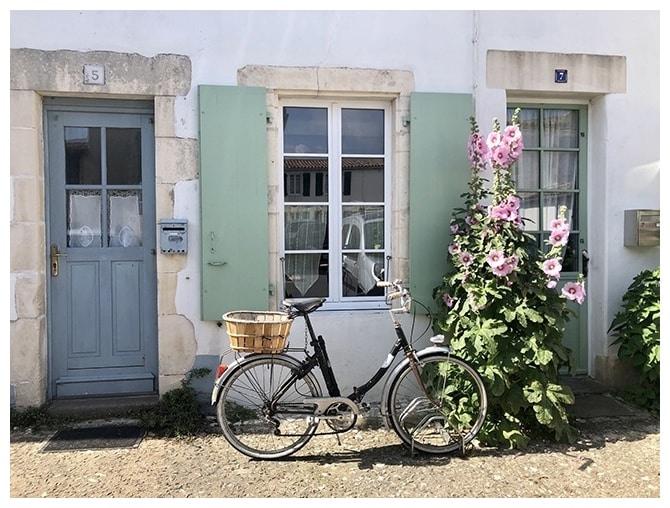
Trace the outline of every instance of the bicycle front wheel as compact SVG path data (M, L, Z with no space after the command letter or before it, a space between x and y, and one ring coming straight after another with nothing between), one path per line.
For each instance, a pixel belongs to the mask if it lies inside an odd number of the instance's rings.
M487 410L487 398L484 384L476 370L460 358L453 356L444 350L421 355L419 361L420 383L410 363L406 364L391 381L386 403L388 418L393 429L404 443L414 450L431 454L445 454L460 450L464 451L466 445L474 439L484 423Z
M230 374L223 387L217 406L217 418L225 438L238 451L250 457L258 459L274 459L290 455L301 449L313 437L318 425L318 420L309 415L309 409L303 403L306 397L318 397L321 392L318 383L312 374L290 381L293 372L299 363L291 358L272 355L261 355L243 362Z

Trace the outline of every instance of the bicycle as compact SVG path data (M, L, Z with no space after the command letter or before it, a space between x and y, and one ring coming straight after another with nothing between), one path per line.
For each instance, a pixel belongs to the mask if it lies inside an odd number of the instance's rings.
M220 362L212 392L211 403L216 406L217 419L224 437L236 451L255 459L275 459L291 455L303 448L315 435L338 434L352 429L365 408L362 401L367 392L385 376L400 353L405 355L388 375L384 386L381 404L381 413L387 429L391 428L410 450L431 454L444 454L461 451L476 437L484 422L487 412L487 397L484 384L476 369L462 359L452 354L442 335L431 337L432 346L416 350L406 336L396 314L409 313L412 300L409 291L397 280L393 282L380 281L377 285L392 289L386 295L387 304L399 298L401 304L389 310L396 337L386 359L369 380L357 387L346 398L341 395L328 355L324 338L316 333L308 316L324 304L326 298L288 299L283 301L289 322L302 316L306 327L304 348L267 353L254 353L239 357L230 365ZM324 397L315 369L320 370L328 395ZM305 357L301 360L290 355L289 351L302 351ZM316 434L321 421L330 429ZM308 338L312 351L307 349Z

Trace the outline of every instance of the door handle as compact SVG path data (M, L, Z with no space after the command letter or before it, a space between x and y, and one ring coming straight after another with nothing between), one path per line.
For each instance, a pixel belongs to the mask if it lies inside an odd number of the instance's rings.
M587 250L583 249L581 253L582 257L582 274L585 279L588 275L588 265L590 258Z
M59 273L59 257L67 257L67 254L59 252L58 244L52 244L50 247L50 254L51 274L53 277L57 277Z

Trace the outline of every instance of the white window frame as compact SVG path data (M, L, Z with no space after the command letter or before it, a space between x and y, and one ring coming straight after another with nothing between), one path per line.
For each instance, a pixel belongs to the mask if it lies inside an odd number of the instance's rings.
M342 259L342 207L358 204L342 200L342 172L330 168L338 168L341 155L340 139L341 127L340 122L342 109L351 108L365 108L383 110L384 114L384 203L384 268L387 279L391 270L392 246L391 232L392 210L391 206L393 171L393 106L392 101L354 99L350 100L334 99L307 99L288 98L279 100L279 112L285 107L314 107L329 109L328 143L329 149L328 155L329 165L328 177L324 182L324 188L328 190L327 201L300 203L306 205L328 206L329 228L329 294L323 309L337 310L388 309L384 296L342 296L342 281L341 262L335 265L333 261ZM278 223L279 257L285 258L285 241L284 206L293 204L284 200L284 180L283 119L278 127L278 180L281 186ZM284 298L284 274L282 269L279 291L280 301ZM360 203L370 205L374 203Z

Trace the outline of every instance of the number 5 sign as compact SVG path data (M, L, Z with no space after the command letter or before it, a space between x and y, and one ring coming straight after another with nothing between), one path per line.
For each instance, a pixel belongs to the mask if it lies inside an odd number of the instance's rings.
M105 84L105 70L103 66L91 65L86 64L83 68L84 80L84 84Z

